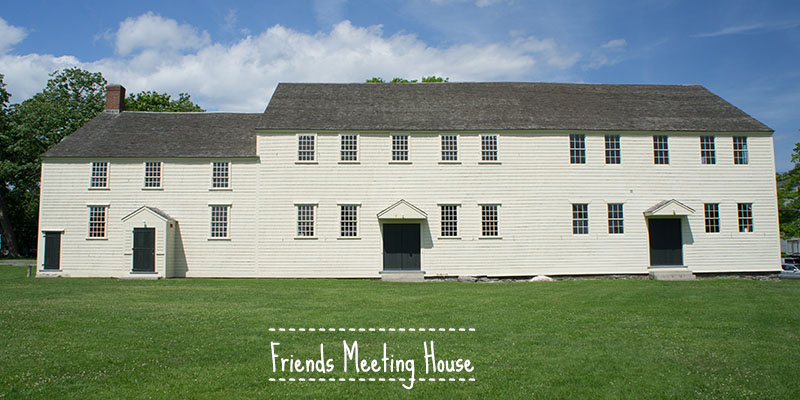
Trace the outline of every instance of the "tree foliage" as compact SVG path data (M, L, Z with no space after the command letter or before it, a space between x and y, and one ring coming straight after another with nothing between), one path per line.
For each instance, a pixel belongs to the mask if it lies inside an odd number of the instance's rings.
M169 94L165 93L162 94L154 91L143 91L136 94L127 96L125 102L125 109L129 111L143 111L166 112L202 112L206 111L198 105L192 102L189 94L180 92L178 100L173 100Z
M434 76L433 75L429 77L422 76L421 82L426 83L444 83L449 82L449 78L445 78ZM396 77L389 81L388 83L415 83L419 82L416 80L409 80L404 78ZM374 77L365 81L367 83L387 83L386 81L380 77Z
M786 238L800 237L800 143L797 143L794 148L792 156L792 160L794 167L790 170L777 176L778 184L778 199L781 237Z

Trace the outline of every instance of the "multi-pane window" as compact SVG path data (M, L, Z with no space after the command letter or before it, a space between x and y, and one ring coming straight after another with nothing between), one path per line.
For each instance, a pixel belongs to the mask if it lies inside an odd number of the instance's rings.
M716 233L720 232L719 205L720 204L714 203L704 203L705 227L705 233Z
M701 163L705 165L712 165L716 163L715 150L715 140L714 136L700 136L701 159Z
M315 161L315 141L316 137L313 135L298 135L298 161Z
M495 135L481 135L481 161L498 161L498 137Z
M211 205L211 219L210 232L212 238L228 238L229 205Z
M753 232L753 224L752 203L737 203L738 213L738 222L739 232Z
M589 234L588 225L588 204L572 204L572 220L573 234Z
M441 135L441 161L458 161L458 135Z
M161 162L145 162L144 188L161 188L161 174L162 166Z
M482 223L481 228L482 228L481 232L483 237L495 237L499 236L498 225L498 205L481 205L481 221Z
M621 154L620 135L605 135L605 164L621 164Z
M314 205L297 205L297 237L314 237Z
M654 164L669 164L668 136L653 136L654 162Z
M620 234L624 233L623 203L607 203L608 215L608 232L611 234Z
M358 136L354 134L344 134L340 136L340 161L358 161Z
M230 172L230 162L212 162L212 188L229 188L230 182L229 176Z
M107 206L89 206L89 238L106 238L106 216Z
M409 161L409 135L391 135L392 143L392 161Z
M585 135L579 134L569 134L570 148L570 164L585 164L586 162Z
M454 237L458 236L458 205L441 205L441 237Z
M733 136L733 146L734 164L739 165L744 165L748 164L748 156L747 137L743 136Z
M357 219L358 205L340 205L340 237L357 237Z
M91 172L90 187L95 188L104 188L108 187L108 162L92 162L91 168Z

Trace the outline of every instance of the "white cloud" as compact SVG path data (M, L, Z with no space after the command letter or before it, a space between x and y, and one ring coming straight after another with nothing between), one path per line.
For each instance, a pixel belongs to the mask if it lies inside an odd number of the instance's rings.
M433 47L412 34L384 35L381 26L357 27L346 20L334 25L331 31L309 34L276 25L257 35L245 37L231 44L210 43L195 28L147 13L137 18L129 18L121 24L116 38L139 38L125 41L117 55L92 62L83 62L74 57L31 54L22 56L0 55L0 71L6 71L6 82L18 103L43 88L49 73L56 69L74 66L103 73L110 82L122 83L131 94L145 89L171 93L188 92L196 102L211 110L262 112L278 82L361 82L374 76L418 79L422 76L435 75L449 77L451 81L544 80L563 75L579 61L580 54L562 50L554 40L531 37L518 37L506 42L478 44L462 44L445 47ZM149 35L130 35L140 29L130 29L143 21L155 32L177 31L185 33L179 42L165 46L152 45ZM192 38L196 50L183 53L174 50L188 47L185 37Z
M622 48L626 46L628 44L627 43L625 39L614 39L607 42L601 46L601 48L606 49Z
M3 54L14 45L22 41L27 36L27 32L22 28L10 25L2 18L0 18L0 54Z
M627 47L627 40L620 38L616 39L610 40L591 52L588 64L584 65L584 69L597 69L603 67L615 65L622 61L624 53Z
M198 49L208 45L210 41L209 35L206 31L200 32L189 24L180 24L172 19L167 19L149 12L135 18L128 18L122 22L116 35L116 49L119 54L126 55L140 49L148 49L169 50L173 51L189 49Z
M470 2L479 8L483 8L495 5L501 3L511 3L511 0L431 0L431 2L437 5L445 5L461 3L466 3Z
M712 37L741 34L752 34L763 33L781 30L792 29L800 26L800 21L792 21L776 22L775 21L768 23L763 23L729 26L713 32L703 33L699 33L691 36L697 38Z

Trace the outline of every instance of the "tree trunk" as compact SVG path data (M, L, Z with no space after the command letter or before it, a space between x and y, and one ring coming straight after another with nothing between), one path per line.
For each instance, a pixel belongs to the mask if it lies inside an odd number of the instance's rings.
M9 217L6 211L5 203L2 192L0 190L0 231L2 231L3 238L2 239L4 246L8 251L10 257L20 257L15 235L10 222Z

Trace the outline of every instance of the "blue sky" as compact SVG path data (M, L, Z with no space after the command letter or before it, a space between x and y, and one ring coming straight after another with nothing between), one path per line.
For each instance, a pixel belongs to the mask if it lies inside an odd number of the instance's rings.
M139 1L135 2L33 1L5 3L0 11L0 70L16 103L41 90L52 70L73 66L102 72L109 81L125 85L130 93L148 89L172 93L189 92L193 99L209 110L260 112L264 108L277 82L359 82L373 76L417 78L432 74L449 77L454 81L538 81L667 84L701 84L775 129L776 168L781 172L791 168L790 153L800 136L800 1L536 1L472 0L349 1L342 0L292 1Z

